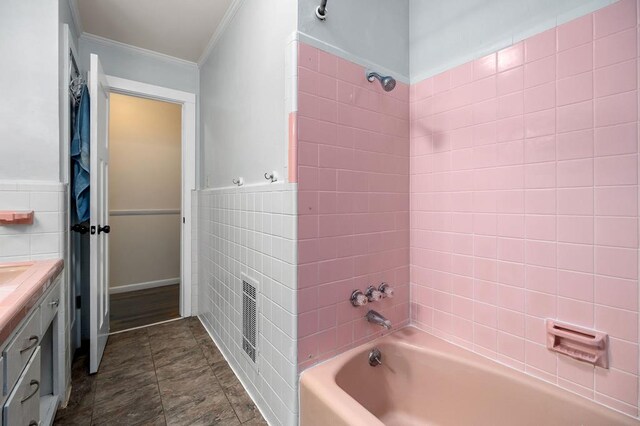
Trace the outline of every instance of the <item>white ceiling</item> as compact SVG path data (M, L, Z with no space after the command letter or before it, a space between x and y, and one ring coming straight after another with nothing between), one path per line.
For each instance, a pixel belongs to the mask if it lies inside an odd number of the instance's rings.
M92 34L120 42L154 51L193 62L197 62L207 46L212 36L220 24L225 13L233 0L77 0L80 17L83 31Z

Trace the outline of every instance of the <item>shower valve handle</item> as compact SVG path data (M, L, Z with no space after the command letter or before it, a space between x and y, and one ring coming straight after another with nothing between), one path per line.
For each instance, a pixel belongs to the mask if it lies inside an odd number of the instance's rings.
M102 232L109 234L110 232L110 227L109 225L105 225L104 227L100 225L98 225L98 234L100 234Z

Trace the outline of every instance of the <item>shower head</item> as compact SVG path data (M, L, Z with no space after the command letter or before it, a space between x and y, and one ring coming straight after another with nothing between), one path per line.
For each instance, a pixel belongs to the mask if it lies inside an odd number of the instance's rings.
M369 71L371 72L367 72L367 81L372 82L377 78L380 82L382 87L386 92L390 92L394 89L396 85L396 81L393 77L389 76L383 76L376 72Z

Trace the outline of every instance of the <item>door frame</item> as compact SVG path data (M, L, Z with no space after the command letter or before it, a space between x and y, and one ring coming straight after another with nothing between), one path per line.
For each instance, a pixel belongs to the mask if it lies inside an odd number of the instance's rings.
M184 318L192 315L192 225L193 216L192 207L192 193L196 188L196 98L194 93L186 92L113 76L106 76L110 92L178 104L182 105L181 158L182 165L181 172L182 176L181 195L181 210L183 221L181 229L180 314Z

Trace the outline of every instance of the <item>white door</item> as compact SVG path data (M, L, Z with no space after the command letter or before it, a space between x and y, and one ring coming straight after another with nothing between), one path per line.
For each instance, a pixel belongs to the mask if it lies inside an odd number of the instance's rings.
M89 299L90 321L90 373L97 373L107 341L109 330L109 275L109 261L108 236L110 229L108 225L109 212L108 207L108 165L109 161L108 140L108 128L109 94L106 79L97 55L91 53L89 77L90 111L90 279Z

